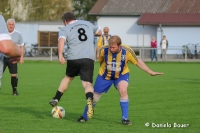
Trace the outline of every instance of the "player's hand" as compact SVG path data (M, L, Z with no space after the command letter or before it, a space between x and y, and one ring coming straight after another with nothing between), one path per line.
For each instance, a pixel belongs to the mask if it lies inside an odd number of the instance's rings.
M19 62L22 64L24 63L24 59L21 57Z
M13 64L17 64L20 60L20 57L14 57L10 58L10 59Z
M159 72L153 72L151 75L151 76L162 75L165 73Z
M59 61L61 64L65 64L66 62L65 58L62 56L59 57Z
M100 55L96 55L96 60L98 60L99 56Z

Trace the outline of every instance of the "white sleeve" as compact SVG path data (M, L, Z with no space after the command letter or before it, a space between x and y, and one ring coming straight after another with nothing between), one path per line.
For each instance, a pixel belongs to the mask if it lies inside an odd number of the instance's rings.
M5 40L11 40L11 36L8 34L0 34L0 41Z

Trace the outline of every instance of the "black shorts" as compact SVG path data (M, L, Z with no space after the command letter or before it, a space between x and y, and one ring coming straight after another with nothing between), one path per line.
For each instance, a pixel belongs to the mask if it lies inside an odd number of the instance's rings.
M80 78L82 81L86 81L92 83L93 81L93 77L94 65L94 61L91 59L89 59L85 58L85 59L69 60L67 60L67 62L66 75L70 77L80 76Z
M8 67L10 74L17 74L17 64L13 64L10 59L11 58L4 57L3 62L4 62L3 71L4 72L6 68L7 67Z

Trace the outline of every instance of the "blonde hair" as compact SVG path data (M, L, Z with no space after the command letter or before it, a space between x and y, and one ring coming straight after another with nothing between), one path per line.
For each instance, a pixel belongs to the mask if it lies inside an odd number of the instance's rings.
M119 36L115 35L116 36L111 36L111 37L108 41L109 45L113 45L115 43L119 46L122 44L121 39Z

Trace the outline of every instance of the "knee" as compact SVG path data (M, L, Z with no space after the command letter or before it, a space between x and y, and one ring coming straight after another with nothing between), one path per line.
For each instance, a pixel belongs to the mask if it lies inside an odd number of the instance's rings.
M17 77L17 74L11 74L11 77Z
M122 89L124 90L119 91L120 95L120 99L128 99L128 94L126 89Z

